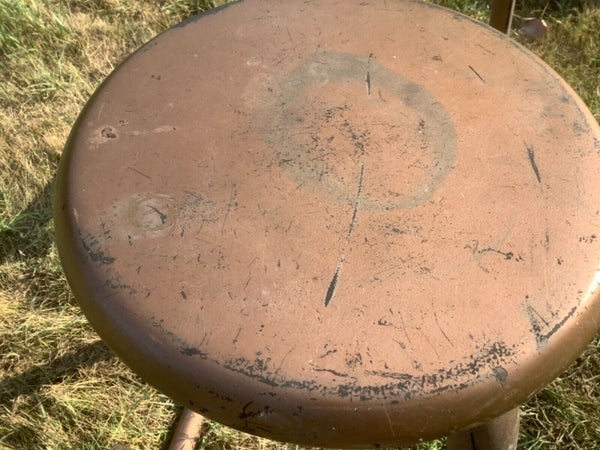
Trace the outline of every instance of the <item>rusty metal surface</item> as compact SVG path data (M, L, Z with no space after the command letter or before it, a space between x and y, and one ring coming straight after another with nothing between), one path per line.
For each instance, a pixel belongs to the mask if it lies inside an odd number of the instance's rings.
M439 7L406 1L320 2L246 0L184 22L151 41L122 64L98 90L76 123L62 158L55 204L57 240L65 271L80 305L102 338L141 376L189 408L234 427L282 440L343 447L397 444L443 435L509 411L565 369L591 339L599 322L600 131L591 114L564 81L532 54L491 28Z

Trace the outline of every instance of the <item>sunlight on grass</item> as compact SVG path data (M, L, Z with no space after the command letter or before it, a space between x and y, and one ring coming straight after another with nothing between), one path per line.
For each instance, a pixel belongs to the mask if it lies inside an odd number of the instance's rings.
M0 0L0 183L0 448L30 449L53 448L106 449L117 443L140 449L155 449L165 445L180 407L139 379L100 341L79 310L66 283L54 244L51 206L52 183L64 142L82 106L106 76L130 53L157 34L188 16L224 3L204 0ZM600 4L592 0L535 0L518 2L513 37L541 56L572 85L600 120ZM598 338L566 374L531 399L523 408L520 448L593 448L600 447L600 346ZM252 437L207 420L200 446L207 449L245 448L268 449L290 449L302 448ZM489 0L434 0L439 4L465 13L485 22L489 16ZM518 34L519 18L543 16L549 25L548 35L538 41L528 41ZM441 440L411 448L443 449Z

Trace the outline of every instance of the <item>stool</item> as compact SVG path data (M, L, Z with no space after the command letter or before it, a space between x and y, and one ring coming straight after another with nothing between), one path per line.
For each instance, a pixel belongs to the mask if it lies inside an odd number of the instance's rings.
M137 374L184 406L234 428L278 440L316 446L353 447L394 446L453 434L449 446L485 441L489 448L510 448L516 443L519 404L562 372L592 339L600 322L600 239L600 128L573 90L541 60L501 33L457 13L430 4L389 0L326 2L246 0L194 17L158 36L126 60L95 92L74 126L61 161L55 198L57 245L68 281L86 316L102 338Z

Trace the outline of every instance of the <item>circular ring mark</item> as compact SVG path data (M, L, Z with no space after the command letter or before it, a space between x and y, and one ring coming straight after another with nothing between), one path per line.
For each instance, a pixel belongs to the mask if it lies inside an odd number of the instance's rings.
M276 151L279 163L296 182L317 192L329 195L336 201L352 205L356 196L356 175L363 164L365 168L364 187L361 200L361 209L382 210L413 208L425 203L443 183L454 164L457 138L451 117L439 102L423 87L386 68L371 57L338 52L318 52L293 71L281 82L277 92L264 99L264 106L254 111L252 124L268 145Z

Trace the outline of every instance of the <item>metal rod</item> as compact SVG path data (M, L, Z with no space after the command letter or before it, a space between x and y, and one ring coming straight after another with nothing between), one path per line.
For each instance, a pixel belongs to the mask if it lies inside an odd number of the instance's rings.
M492 27L504 33L509 34L512 24L512 20L515 4L515 0L493 0L491 9L490 24Z
M203 417L200 415L186 408L184 408L179 420L178 424L170 443L169 450L194 450L195 446L201 435L201 429L203 422Z
M517 446L519 432L520 412L519 406L498 417L468 430L462 431L449 436L447 440L447 450L515 450Z

